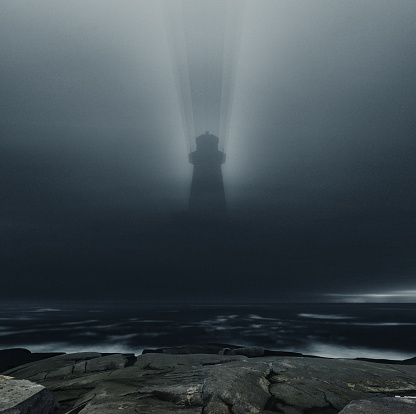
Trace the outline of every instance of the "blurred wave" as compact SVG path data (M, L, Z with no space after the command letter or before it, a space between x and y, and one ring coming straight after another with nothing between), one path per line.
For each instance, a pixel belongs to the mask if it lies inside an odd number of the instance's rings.
M301 352L305 354L332 357L356 357L402 359L416 356L416 333L414 329L416 322L416 310L412 304L397 305L361 304L310 304L220 305L151 305L138 303L118 305L110 304L81 304L71 305L66 303L54 308L34 306L23 304L17 307L3 306L0 312L0 348L24 347L34 352L67 352L84 351L141 353L145 348L179 347L193 344L216 343L263 347L272 350Z

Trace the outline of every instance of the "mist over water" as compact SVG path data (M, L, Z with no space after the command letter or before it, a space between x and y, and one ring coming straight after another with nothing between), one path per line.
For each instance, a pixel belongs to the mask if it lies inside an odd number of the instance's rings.
M167 304L163 305L127 304L90 304L80 303L75 306L57 302L53 308L45 308L21 302L17 307L3 307L0 314L0 348L23 347L35 352L73 352L84 351L141 353L143 349L214 343L242 346L260 346L270 350L297 352L316 356L355 358L359 357L397 359L411 358L415 356L415 345L416 307L412 304L365 304L361 305L323 304L201 305Z
M79 300L93 297L114 300L237 302L348 300L371 300L372 295L415 291L416 245L415 117L416 95L415 71L416 3L412 0L402 0L399 5L388 0L352 0L347 2L280 0L215 0L124 0L18 1L2 0L0 20L0 242L1 297L8 299ZM196 137L207 130L218 136L227 158L222 168L229 219L217 222L194 222L186 218L192 173L188 158Z

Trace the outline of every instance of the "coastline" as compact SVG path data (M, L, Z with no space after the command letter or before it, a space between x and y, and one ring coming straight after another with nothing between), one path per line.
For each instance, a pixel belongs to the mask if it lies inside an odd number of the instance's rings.
M405 411L398 411L397 407L391 412L400 413L416 409L416 371L416 357L403 361L323 358L287 352L269 351L259 347L244 348L223 344L208 344L177 348L166 348L154 350L147 350L140 355L128 354L104 354L90 352L54 355L32 355L36 360L5 371L2 375L13 378L14 384L27 379L46 388L43 392L54 397L55 405L52 412L57 414L116 413L122 409L124 413L196 413L211 414L234 413L242 414L279 412L284 414L303 413L329 414L343 412L354 413L347 406L358 401L377 401L384 398L383 404L403 405ZM9 354L13 352L29 357L29 352L8 350ZM4 356L7 350L0 352Z
M404 359L372 358L358 356L354 358L335 357L327 356L305 354L297 352L269 350L261 347L246 347L230 344L226 344L208 343L210 344L195 345L180 347L143 349L140 353L110 352L91 351L103 356L118 355L134 355L137 359L137 356L151 353L179 355L200 354L219 354L223 350L243 350L241 354L249 357L270 356L301 357L333 359L346 359L371 362L377 363L405 365L416 365L416 357ZM75 354L80 352L32 352L28 349L24 348L8 348L6 349L0 349L0 374L17 367L57 356ZM251 349L257 349L262 355L247 355ZM244 349L248 351L244 355Z

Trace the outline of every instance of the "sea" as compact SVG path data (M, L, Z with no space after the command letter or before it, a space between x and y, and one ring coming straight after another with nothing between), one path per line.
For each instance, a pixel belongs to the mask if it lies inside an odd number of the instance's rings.
M370 303L337 303L313 304L309 303L249 304L149 304L129 303L69 303L49 305L22 303L3 304L0 311L0 349L25 348L33 352L64 352L95 351L105 353L111 352L140 354L145 349L167 348L210 343L227 344L244 347L259 346L269 350L294 352L332 358L366 358L404 360L416 356L416 304Z

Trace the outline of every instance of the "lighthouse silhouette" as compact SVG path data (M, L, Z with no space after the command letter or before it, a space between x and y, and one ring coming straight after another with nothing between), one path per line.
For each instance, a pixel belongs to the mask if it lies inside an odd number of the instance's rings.
M226 214L226 207L224 187L221 167L226 157L224 153L218 149L219 138L211 134L207 131L205 134L201 135L196 138L196 151L189 153L189 161L194 167L190 193L189 206L189 212L195 215L202 216L218 216Z

